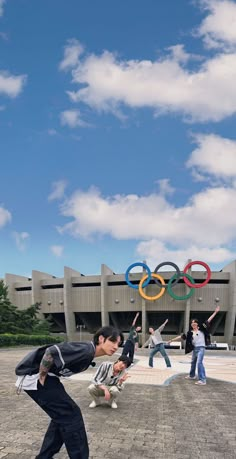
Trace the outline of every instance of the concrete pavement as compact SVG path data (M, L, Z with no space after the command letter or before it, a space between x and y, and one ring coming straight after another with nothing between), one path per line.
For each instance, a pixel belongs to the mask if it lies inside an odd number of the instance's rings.
M163 385L167 385L178 375L182 375L186 376L189 373L191 360L191 354L186 355L180 351L169 355L172 367L167 369L164 360L158 353L154 358L154 368L150 368L148 365L148 350L139 350L135 357L135 365L128 370L131 377L127 380L127 384L140 384ZM224 353L216 351L207 351L204 361L207 377L213 378L222 381L236 383L236 351L230 352L224 350ZM73 380L90 381L94 370L92 370L73 376ZM120 353L116 353L117 357L121 354Z
M179 354L173 355L169 352L173 368L166 371L163 359L155 359L154 370L147 368L147 355L141 351L136 355L136 363L130 370L131 376L119 400L117 411L106 405L92 409L88 408L90 400L86 390L95 368L65 381L66 389L80 406L83 414L89 439L91 459L160 459L236 459L236 441L235 427L236 421L236 352L219 354L215 351L209 351L205 359L208 378L207 385L202 387L196 386L193 381L184 380L184 375L188 373L190 364L189 357ZM15 380L14 371L15 365L30 349L18 349L0 350L1 371L0 380L0 412L1 416L0 433L0 459L33 459L38 452L49 420L45 413L24 393L16 396L14 384ZM68 457L65 448L54 459L64 459ZM97 359L98 363L103 359ZM113 356L113 360L118 356Z

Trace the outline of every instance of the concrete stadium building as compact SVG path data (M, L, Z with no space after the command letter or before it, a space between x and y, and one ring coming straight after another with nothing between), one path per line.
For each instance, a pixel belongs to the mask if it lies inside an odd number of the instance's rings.
M118 327L126 336L136 312L140 311L140 315L137 324L142 326L142 343L147 339L149 326L156 328L168 318L168 322L163 333L165 341L188 330L191 318L207 319L218 303L221 309L212 326L212 340L221 343L226 342L232 345L236 345L236 261L233 261L219 272L212 272L210 282L202 288L195 288L192 297L186 300L177 300L171 297L166 290L162 297L155 301L146 300L141 297L138 291L127 285L124 274L116 274L104 264L101 265L101 275L84 275L68 267L64 267L64 277L60 278L34 270L31 278L10 274L5 274L5 282L8 287L9 297L12 303L20 309L24 309L37 302L41 304L41 313L45 318L50 314L53 319L53 331L60 333L66 333L69 340L83 340L90 339L93 333L101 326L110 324ZM196 283L202 283L208 274L204 271L195 271L197 264L192 266L190 273ZM173 286L173 292L179 296L186 295L189 289L181 278L176 286ZM150 296L157 295L159 287L151 280L144 293ZM131 270L128 280L137 285L144 273L135 273ZM161 275L167 282L173 275L173 271L161 271Z

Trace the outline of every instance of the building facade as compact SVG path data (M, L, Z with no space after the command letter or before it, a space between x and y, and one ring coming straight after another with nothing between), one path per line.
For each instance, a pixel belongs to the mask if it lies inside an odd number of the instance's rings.
M5 274L5 282L8 287L9 297L12 303L20 309L24 309L37 302L41 304L40 313L42 317L50 317L53 322L53 330L58 333L65 333L70 341L90 339L93 333L101 326L110 324L116 326L126 334L130 327L136 312L140 312L138 325L142 325L142 343L146 340L149 326L156 328L168 318L168 323L164 331L164 339L166 340L188 330L190 321L193 317L204 321L215 308L216 304L220 305L220 312L216 317L213 323L212 330L213 339L218 342L226 342L230 344L236 344L236 327L235 323L236 311L236 261L234 261L218 272L212 272L210 282L202 288L195 288L192 297L186 300L178 300L171 297L166 290L162 297L155 301L146 300L141 297L138 290L127 285L124 274L116 274L104 264L101 265L101 275L84 275L68 267L64 267L64 276L60 278L34 270L31 278L10 274ZM185 296L189 289L181 278L177 285L172 288L176 296ZM206 278L207 272L192 269L190 273L196 283L202 283ZM159 288L152 280L145 289L145 293L149 296L156 296ZM137 285L144 274L131 272L128 280ZM173 271L161 271L161 275L167 282L173 275Z

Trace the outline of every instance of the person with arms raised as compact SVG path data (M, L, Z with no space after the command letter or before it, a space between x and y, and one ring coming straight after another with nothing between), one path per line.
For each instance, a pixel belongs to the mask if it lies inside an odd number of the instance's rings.
M191 322L189 331L185 334L180 335L169 341L170 343L181 338L185 340L185 354L192 352L191 366L189 375L184 378L194 380L196 379L196 367L198 372L198 381L194 384L199 385L206 385L206 375L205 368L203 363L205 352L206 346L210 344L210 324L212 320L221 309L218 305L212 315L204 322L201 322L197 319L192 319Z

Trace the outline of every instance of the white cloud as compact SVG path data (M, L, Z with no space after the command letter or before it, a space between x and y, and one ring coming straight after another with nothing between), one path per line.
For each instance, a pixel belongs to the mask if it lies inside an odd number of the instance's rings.
M88 124L81 119L81 114L79 110L74 110L68 110L61 112L60 116L61 124L69 126L70 128L83 127L88 127Z
M78 90L67 91L71 101L75 103L85 103L94 110L112 113L116 116L122 118L121 108L126 107L133 109L137 108L148 107L153 110L154 116L159 116L168 113L180 113L186 121L219 121L236 113L236 93L235 89L236 71L236 3L229 0L200 0L198 4L203 10L206 16L197 29L196 36L202 38L208 47L216 48L215 56L210 55L202 57L187 53L182 43L168 47L165 55L156 60L122 60L114 53L106 51L99 55L93 54L85 54L85 50L78 40L69 41L65 49L64 59L59 68L66 69L70 68L72 72L72 83L79 86ZM187 67L191 60L195 61L195 66Z
M172 204L159 194L152 194L148 196L128 195L119 195L108 197L103 197L98 189L92 188L86 192L80 191L75 192L61 207L61 214L71 220L60 229L61 233L68 232L75 237L90 238L99 235L107 235L116 239L146 241L157 238L161 242L184 248L193 245L212 248L218 246L230 244L235 239L236 217L235 209L236 195L236 188L216 187L206 189L194 195L185 205L178 207Z
M213 134L207 135L200 134L193 136L198 146L191 154L186 164L188 168L193 168L194 177L203 178L210 175L215 177L224 181L235 181L236 177L236 141L225 138Z
M24 251L26 248L26 244L30 236L29 233L25 232L13 232L12 234L14 239L16 243L17 248L21 251Z
M170 180L168 179L160 179L162 180L158 180L155 182L159 185L160 195L164 196L170 194L172 194L175 190L170 184Z
M208 16L203 20L198 30L198 35L203 37L205 43L208 48L222 48L227 50L231 49L235 49L236 43L236 4L234 1L226 0L203 0L199 3L201 3L204 9L210 12Z
M173 59L177 62L187 63L186 62L190 59L190 57L194 58L196 57L185 52L184 45L180 44L182 45L175 45L167 48L167 50L169 50L172 55Z
M5 3L5 0L0 0L0 16L4 15L3 14L3 7Z
M99 111L109 111L115 114L120 112L120 107L125 106L132 108L148 107L154 110L154 114L162 114L172 112L182 113L186 119L204 122L208 120L217 121L236 113L236 94L235 90L236 68L236 53L226 54L222 53L200 63L197 70L188 70L185 65L188 56L183 47L179 45L178 49L156 61L144 60L134 60L124 61L120 60L112 53L105 51L100 56L92 55L84 56L72 71L73 83L84 86L77 91L66 91L73 103L82 102Z
M11 75L7 72L1 72L0 70L0 95L1 93L9 97L14 98L18 96L21 92L26 82L26 76L24 75L17 76Z
M54 245L50 247L50 249L54 256L55 255L57 257L61 257L63 253L64 247L60 245Z
M207 260L208 263L213 264L218 264L232 260L232 258L236 258L236 252L232 252L228 249L216 246L212 248L207 247L198 247L195 245L190 245L186 248L174 249L169 247L155 239L151 239L153 240L140 242L137 247L137 256L141 259L145 258L146 262L151 269L154 270L158 264L165 260L174 262L179 266L180 270L183 270L190 256L192 260ZM172 270L172 268L167 265L160 269L164 271ZM198 265L193 265L193 269L200 270L206 269Z
M69 40L68 40L67 44L64 48L64 57L62 61L61 61L59 65L59 69L64 71L74 67L78 64L80 55L81 55L83 51L83 47L79 42L79 41L75 39L71 39Z
M159 192L144 196L132 195L126 195L102 196L99 190L93 187L86 191L78 190L62 203L60 207L61 214L70 221L57 230L61 233L68 233L74 237L90 239L100 236L106 236L121 240L132 240L137 241L137 254L147 261L153 267L156 258L175 260L180 264L184 264L188 258L203 259L211 263L220 263L227 262L236 257L236 252L232 249L235 245L236 214L235 210L236 194L236 142L231 140L214 135L196 134L194 139L198 146L192 153L187 163L187 167L192 168L195 173L204 180L209 176L214 178L217 185L210 185L195 194L181 207L171 202L171 196L174 191L168 179L163 179L156 182L159 186Z
M67 182L64 180L60 180L52 183L52 191L48 197L48 200L51 201L61 199L64 197L65 189L67 185Z
M6 209L4 207L0 207L0 228L5 226L6 224L10 222L12 217L11 218L11 213Z

